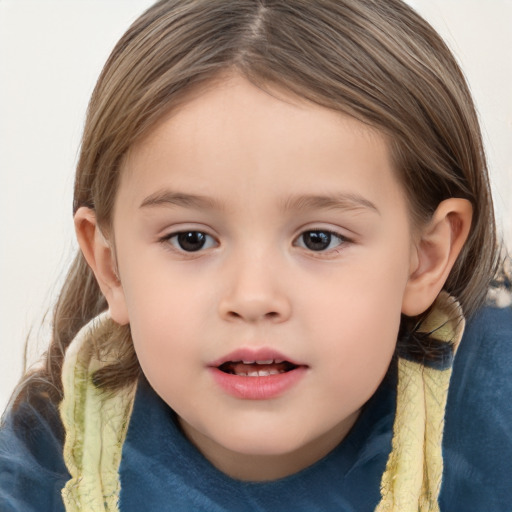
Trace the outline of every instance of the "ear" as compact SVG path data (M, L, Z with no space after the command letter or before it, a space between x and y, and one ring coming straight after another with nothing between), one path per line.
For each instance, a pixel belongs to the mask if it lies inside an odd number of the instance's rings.
M443 287L456 260L469 234L472 216L472 205L467 199L451 198L440 203L429 222L421 231L419 240L415 247L412 259L411 271L404 294L402 306L402 313L408 316L416 316L424 312L432 304Z
M100 288L108 303L111 316L114 321L122 325L129 323L123 288L117 273L114 250L108 240L106 239L97 223L96 216L94 210L86 207L79 208L74 217L75 230L80 248L86 260L93 272Z

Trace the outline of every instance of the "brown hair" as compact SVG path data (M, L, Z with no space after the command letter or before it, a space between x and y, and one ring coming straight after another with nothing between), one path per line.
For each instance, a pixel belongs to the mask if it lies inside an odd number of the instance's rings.
M323 106L346 113L382 131L389 137L397 171L407 192L414 222L427 221L441 201L450 197L466 198L472 203L474 214L470 236L446 283L445 290L458 298L466 315L472 314L483 300L497 265L497 246L492 201L478 119L465 79L449 49L430 25L401 0L163 0L151 7L130 27L114 49L103 70L90 101L77 170L73 208L87 206L94 209L101 227L108 233L123 157L134 142L144 136L162 117L186 99L191 90L229 71L237 72L262 88L272 84ZM93 275L81 254L77 254L55 309L52 341L48 352L44 378L52 384L52 397L57 401L61 393L60 372L65 350L79 329L107 306ZM97 376L98 385L113 389L137 377L139 370L128 327L114 329L112 342L122 353L119 364Z

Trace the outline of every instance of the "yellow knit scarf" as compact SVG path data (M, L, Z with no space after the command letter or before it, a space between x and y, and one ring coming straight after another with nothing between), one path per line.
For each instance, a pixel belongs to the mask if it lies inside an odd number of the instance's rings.
M375 512L439 512L438 501L443 472L442 441L446 403L452 368L440 369L431 368L401 358L398 365L398 383L396 413L393 430L392 449L381 482L381 501ZM459 303L443 292L438 298L433 309L420 328L425 332L433 332L432 336L440 341L451 343L455 352L461 340L465 322Z

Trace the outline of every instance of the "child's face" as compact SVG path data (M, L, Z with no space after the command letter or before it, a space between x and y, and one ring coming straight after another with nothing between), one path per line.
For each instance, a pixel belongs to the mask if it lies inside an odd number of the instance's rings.
M405 196L395 175L384 137L356 120L283 94L274 97L236 77L204 91L159 125L143 142L133 147L125 162L114 214L114 232L123 303L140 363L153 388L178 413L183 431L217 467L236 477L256 480L284 476L314 462L338 444L357 419L361 406L372 396L387 370L395 347L404 292L414 264L414 250ZM243 365L237 361L285 360L295 364ZM261 370L262 376L245 375Z

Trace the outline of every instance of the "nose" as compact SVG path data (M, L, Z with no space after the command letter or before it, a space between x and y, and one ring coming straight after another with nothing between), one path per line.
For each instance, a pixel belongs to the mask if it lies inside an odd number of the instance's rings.
M253 254L242 258L238 261L232 263L224 294L219 303L219 313L224 320L231 321L241 321L253 323L265 321L276 323L280 323L289 319L292 309L290 299L283 281L279 278L282 274L269 258L262 254L258 255Z

